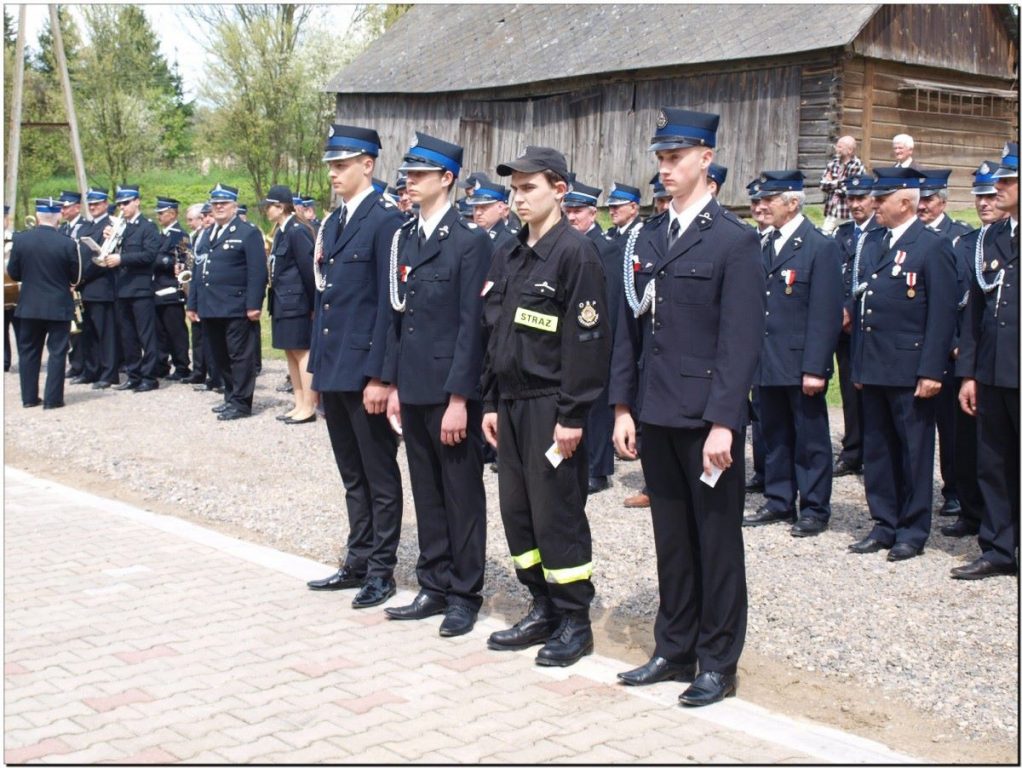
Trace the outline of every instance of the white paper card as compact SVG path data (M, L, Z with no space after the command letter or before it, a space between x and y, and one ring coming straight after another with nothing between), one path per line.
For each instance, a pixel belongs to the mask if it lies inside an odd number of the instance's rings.
M705 472L700 476L700 480L710 487L714 488L723 471L723 470L717 467L713 467L712 472L708 474Z
M546 452L545 456L554 468L557 468L563 460L563 457L560 452L556 440Z

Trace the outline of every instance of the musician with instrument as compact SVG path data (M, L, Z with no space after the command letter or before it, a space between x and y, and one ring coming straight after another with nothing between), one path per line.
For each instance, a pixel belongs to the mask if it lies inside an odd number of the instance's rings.
M61 214L62 221L58 228L59 232L77 241L89 224L81 215L81 194L76 191L62 191L59 198L62 207ZM71 344L68 356L69 362L68 374L72 384L88 383L83 376L85 358L87 354L87 341L81 332L82 326L73 322L71 333ZM78 315L83 315L82 300L80 294L76 292L73 295Z
M157 356L157 376L172 381L180 381L191 377L189 357L188 332L185 322L185 301L191 274L189 262L192 258L188 235L181 227L178 220L179 200L158 196L156 204L157 219L163 230L159 250L153 269L153 284L156 312ZM174 372L170 372L170 362L174 364ZM189 278L182 283L181 274Z
M82 266L74 241L57 230L61 208L60 202L50 197L35 201L37 226L14 235L7 271L14 280L22 281L21 290L15 314L19 321L18 334L19 369L22 403L25 408L43 404L45 410L64 406L64 373L69 346L70 326L74 310L70 288L81 280ZM43 401L39 399L39 375L44 345L49 353Z
M105 389L119 384L119 340L116 316L116 271L99 265L92 260L93 252L86 243L86 238L101 248L105 241L104 232L112 223L107 210L108 202L108 189L90 187L86 194L86 202L91 222L86 224L80 232L81 242L78 249L83 265L83 276L81 288L85 319L82 340L85 351L81 378L83 382L92 382L92 389Z

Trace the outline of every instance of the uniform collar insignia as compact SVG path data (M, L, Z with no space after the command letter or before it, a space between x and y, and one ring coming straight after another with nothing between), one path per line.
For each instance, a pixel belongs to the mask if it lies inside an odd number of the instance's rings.
M798 248L801 246L802 242L802 238L798 237L793 237L792 240L793 248Z
M235 232L237 226L233 225L229 228L228 232L232 233Z
M447 225L440 226L437 231L438 235L438 240L443 240L448 236L449 232L449 228Z

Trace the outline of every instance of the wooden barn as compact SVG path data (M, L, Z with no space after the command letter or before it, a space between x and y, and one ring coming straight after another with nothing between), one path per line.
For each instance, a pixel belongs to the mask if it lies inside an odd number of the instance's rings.
M799 167L812 182L820 178L836 138L849 132L860 141L860 156L870 168L891 163L891 138L902 131L915 137L917 165L952 167L952 203L968 206L970 173L983 159L998 159L1005 139L1018 133L1018 22L1009 5L416 5L325 87L336 95L337 121L376 127L385 145L380 170L389 180L417 129L464 145L466 171L492 171L497 163L519 155L527 143L561 148L580 179L608 190L614 180L642 187L647 202L654 161L647 149L658 107L670 105L720 113L717 160L730 169L721 202L737 208L746 204L744 187L760 170ZM808 196L815 203L821 199L818 189Z

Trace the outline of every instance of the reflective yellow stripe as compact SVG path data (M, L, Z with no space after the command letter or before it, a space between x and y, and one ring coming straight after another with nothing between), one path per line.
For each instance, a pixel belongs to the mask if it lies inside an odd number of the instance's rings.
M521 569L527 569L541 563L540 551L537 548L516 556L512 554L512 560L516 568Z
M543 569L545 580L550 583L565 584L590 579L593 571L592 563L590 562L579 566L560 569Z
M545 314L526 309L522 307L516 307L514 323L543 331L550 332L556 332L559 318L554 315Z

